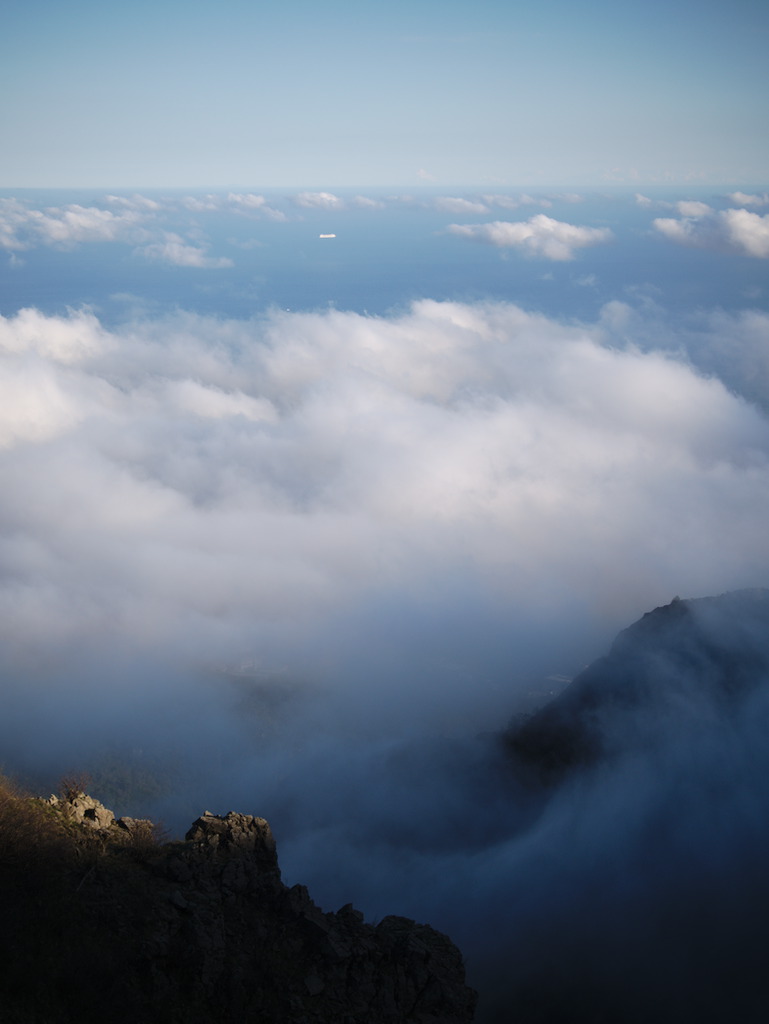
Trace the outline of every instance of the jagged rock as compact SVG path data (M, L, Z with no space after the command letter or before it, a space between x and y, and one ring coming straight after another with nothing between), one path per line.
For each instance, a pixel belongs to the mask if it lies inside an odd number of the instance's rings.
M186 834L186 840L211 853L224 855L225 857L248 856L264 871L278 873L276 846L269 824L263 819L230 811L225 817L219 817L207 811L196 820Z
M155 830L153 822L147 819L136 819L129 817L123 817L116 819L114 813L97 800L83 792L61 797L52 794L44 803L55 809L71 821L88 826L97 831L106 839L129 841L151 841Z
M124 816L114 822L115 827L121 832L126 834L127 838L135 840L151 840L154 835L155 827L152 821L145 819L136 819Z
M449 939L428 926L391 916L373 927L349 903L337 913L326 913L316 906L304 886L286 887L281 880L274 838L266 820L232 812L220 817L207 811L190 827L185 840L152 846L125 842L150 823L115 817L91 797L80 796L47 802L70 822L100 828L99 858L86 864L76 856L64 897L68 915L46 931L35 956L58 966L34 992L33 1005L20 1019L44 1019L47 1024L72 1024L102 1017L102 1001L109 993L111 1021L150 1024L229 1024L465 1024L473 1019L476 996L466 985L461 954ZM88 973L88 1006L82 1004L78 970L70 978L66 964L74 957Z
M54 806L72 820L78 823L87 825L95 829L109 829L115 822L115 815L99 801L81 791L64 799L60 799L53 794L47 802L50 806Z

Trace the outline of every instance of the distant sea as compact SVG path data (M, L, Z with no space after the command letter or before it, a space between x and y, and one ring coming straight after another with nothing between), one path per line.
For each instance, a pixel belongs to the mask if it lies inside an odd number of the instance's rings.
M0 312L7 316L28 305L50 314L88 305L108 325L179 308L216 316L246 318L276 307L295 311L334 308L378 315L400 310L418 298L464 301L499 300L561 318L593 320L607 301L655 303L673 317L699 309L769 308L765 261L732 251L679 246L653 229L654 218L677 216L673 203L697 198L717 209L730 205L724 194L710 188L645 189L646 203L626 188L589 192L424 188L408 194L394 189L308 190L322 205L302 206L299 192L252 188L213 193L142 191L158 208L137 214L136 232L120 230L113 240L49 240L0 251ZM447 232L449 225L527 221L538 214L573 225L611 229L612 241L577 250L572 260L556 261L515 248L502 248ZM15 198L26 210L63 211L75 205L120 214L128 210L113 198L130 203L133 192L4 190L3 199ZM206 254L201 266L147 258L147 247L172 237ZM228 195L261 196L270 213L228 200Z

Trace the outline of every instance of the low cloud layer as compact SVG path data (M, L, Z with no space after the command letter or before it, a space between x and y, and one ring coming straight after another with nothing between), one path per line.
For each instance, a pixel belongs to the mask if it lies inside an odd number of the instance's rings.
M487 243L502 248L519 248L531 255L558 261L572 260L577 249L611 241L612 234L609 229L578 226L553 219L543 214L537 214L525 222L508 222L500 221L475 225L451 224L448 229L452 234Z
M618 308L594 326L569 326L507 306L424 302L400 317L379 319L343 313L271 315L260 321L226 321L183 315L106 332L90 313L56 319L29 310L2 321L3 395L0 431L7 488L2 510L7 533L5 588L7 641L14 647L40 643L42 610L52 634L86 642L116 630L135 639L189 644L204 658L259 657L272 628L297 636L370 601L373 612L361 629L379 632L374 609L389 593L417 603L439 593L447 615L465 613L472 634L472 602L491 603L513 617L525 608L547 618L575 600L596 619L609 607L617 616L673 591L701 592L751 581L763 571L769 432L755 408L666 354L636 350L625 336L644 327ZM71 584L91 609L83 620L73 609Z

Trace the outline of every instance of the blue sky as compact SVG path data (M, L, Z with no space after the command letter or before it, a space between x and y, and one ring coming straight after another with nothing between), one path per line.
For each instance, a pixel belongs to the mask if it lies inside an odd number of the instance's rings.
M138 0L130 5L15 0L5 15L0 52L4 154L0 187L319 185L516 184L573 184L687 182L750 184L764 181L769 160L767 105L769 101L769 7L758 0L620 5L599 0L580 4L551 0L536 5L492 2L353 3L340 0L322 4L293 0L280 6L227 0L223 3Z

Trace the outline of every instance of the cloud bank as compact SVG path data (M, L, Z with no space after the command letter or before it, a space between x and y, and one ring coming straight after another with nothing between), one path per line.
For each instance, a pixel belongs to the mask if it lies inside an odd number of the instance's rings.
M556 220L543 214L537 214L525 222L506 222L500 221L477 225L466 225L452 224L447 229L450 233L496 246L519 248L531 255L542 257L555 261L573 260L577 249L611 241L612 234L609 229L578 226Z
M86 640L94 624L72 613L67 564L97 619L110 608L107 630L177 644L183 636L206 658L261 657L260 643L275 625L296 635L389 594L443 593L443 600L492 602L510 614L525 607L554 615L575 597L596 617L620 599L626 614L670 589L694 592L750 579L763 568L769 433L755 408L666 354L636 351L621 339L634 324L618 313L591 327L568 326L506 305L465 305L424 301L400 317L381 319L342 313L273 315L250 322L213 320L188 315L133 324L111 334L86 312L59 319L27 310L2 321L5 522L18 542L6 548L15 584L5 592L9 644L39 643L41 595L53 633ZM43 479L56 501L41 503ZM27 600L14 602L22 580Z

